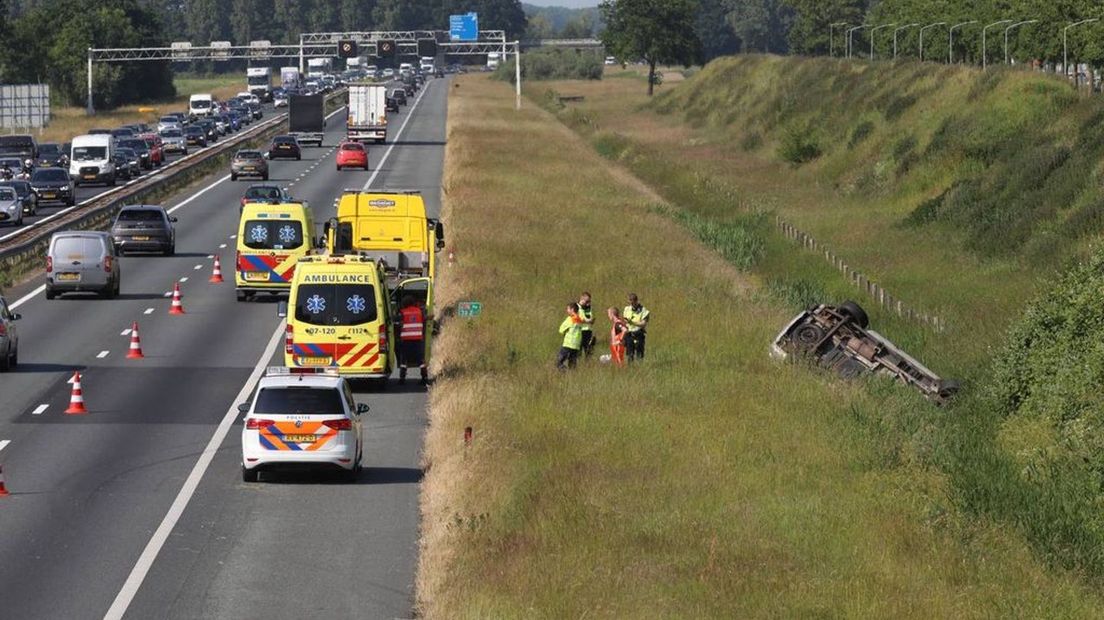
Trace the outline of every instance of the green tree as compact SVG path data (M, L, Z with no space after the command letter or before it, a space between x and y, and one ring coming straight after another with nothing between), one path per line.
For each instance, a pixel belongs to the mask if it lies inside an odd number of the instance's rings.
M286 41L298 43L300 34L304 32L305 10L302 0L274 0L273 9L274 22L273 27L278 31L283 33L283 37Z
M747 52L784 53L788 51L787 37L794 11L782 0L725 0L729 9L728 20L741 42L743 50Z
M537 14L529 17L526 33L526 38L531 40L550 39L555 37L555 31L551 20L546 14Z
M832 24L841 23L856 25L863 23L866 11L866 0L785 0L794 14L793 22L787 36L790 50L795 53L804 54L828 54L831 48L830 29ZM843 28L836 28L835 50L838 50Z
M594 24L588 13L580 13L578 16L568 22L562 30L559 36L564 39L584 39L592 37L594 33Z
M682 64L688 66L701 60L701 43L695 31L695 21L698 5L695 0L603 0L599 8L607 28L600 35L607 50L620 58L628 60L643 59L648 65L648 96L653 95L657 64Z
M703 59L707 61L719 56L735 54L741 48L739 39L725 18L726 9L722 0L701 0L695 27L698 36L702 43Z

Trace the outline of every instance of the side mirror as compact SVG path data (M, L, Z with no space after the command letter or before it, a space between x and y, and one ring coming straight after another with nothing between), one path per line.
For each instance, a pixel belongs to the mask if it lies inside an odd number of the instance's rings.
M362 403L358 403L356 409L357 414L364 414L369 412L370 408L368 404Z
M170 218L170 222L174 223L178 222L178 218L174 216L173 216L171 217Z
M316 243L316 247L319 249L325 249L327 240L325 236L319 236Z
M280 301L277 305L277 314L278 318L286 318L288 315L288 301Z
M15 313L11 315L10 320L15 321L21 320L22 319L22 315L18 313Z
M251 406L250 403L242 403L237 406L239 413L245 414L249 412Z

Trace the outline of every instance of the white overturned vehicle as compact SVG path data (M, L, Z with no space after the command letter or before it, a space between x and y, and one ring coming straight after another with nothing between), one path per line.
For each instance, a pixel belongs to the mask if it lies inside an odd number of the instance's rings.
M820 366L832 370L845 378L852 378L867 372L891 376L919 390L925 397L939 405L945 404L960 390L957 381L944 380L875 331L868 329L869 320L864 310L853 302L847 301L837 306L819 305L801 313L786 326L774 341L771 353L776 359L799 358L809 359Z

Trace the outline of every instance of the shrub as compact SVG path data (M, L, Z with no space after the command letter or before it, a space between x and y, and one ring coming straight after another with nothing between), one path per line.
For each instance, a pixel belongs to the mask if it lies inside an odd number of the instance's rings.
M603 58L596 52L555 49L533 51L522 55L522 65L521 69L523 80L554 80L571 79L598 80L602 78L603 70ZM513 83L516 72L513 58L496 68L494 78Z
M762 135L756 131L748 131L742 138L740 144L741 148L745 151L748 152L756 150L762 146L763 142Z
M848 147L849 149L853 148L865 140L874 131L874 123L868 120L864 120L857 125L852 131L848 143Z
M784 130L778 153L783 160L795 165L809 162L819 157L822 153L817 137L811 127L807 125L792 125Z
M904 95L893 98L886 107L883 113L887 121L892 121L898 118L916 102L916 98L911 95Z

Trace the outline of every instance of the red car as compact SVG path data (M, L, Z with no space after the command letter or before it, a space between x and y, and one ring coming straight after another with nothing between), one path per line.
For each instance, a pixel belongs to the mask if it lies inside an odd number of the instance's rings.
M353 141L343 141L339 146L336 161L336 167L339 171L347 167L360 168L366 171L369 169L368 158L368 149L363 144Z
M160 166L164 163L164 159L163 142L160 136L154 133L141 134L140 138L146 142L150 151L150 158L153 165Z

